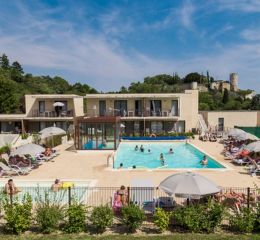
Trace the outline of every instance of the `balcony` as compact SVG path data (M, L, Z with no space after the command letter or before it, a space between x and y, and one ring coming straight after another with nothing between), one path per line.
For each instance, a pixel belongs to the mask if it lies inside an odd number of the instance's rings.
M103 112L102 116L118 116L126 118L131 118L131 117L135 118L142 117L179 117L179 109L172 113L170 109L164 109L155 111L145 110L147 111L128 110L129 111L123 110L115 109L112 109L104 111ZM91 117L96 117L100 115L94 110L92 109L89 109L87 114L86 115L86 116Z
M73 117L74 115L74 111L72 110L62 111L64 110L60 111L49 111L39 112L39 110L32 110L31 114L28 116L31 117L48 118L58 118Z

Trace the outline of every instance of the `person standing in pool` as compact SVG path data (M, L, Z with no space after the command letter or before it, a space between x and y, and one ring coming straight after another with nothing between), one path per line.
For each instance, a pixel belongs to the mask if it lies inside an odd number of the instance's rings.
M173 148L170 148L169 150L169 154L173 154L174 152L173 153Z
M138 151L139 147L138 149L138 145L136 145L135 150L136 151Z
M205 154L202 160L201 159L201 163L204 167L205 166L209 163L208 162L206 155Z
M144 152L144 149L143 145L141 145L140 150L142 152Z
M160 157L161 165L164 166L165 164L165 160L162 152L160 155Z

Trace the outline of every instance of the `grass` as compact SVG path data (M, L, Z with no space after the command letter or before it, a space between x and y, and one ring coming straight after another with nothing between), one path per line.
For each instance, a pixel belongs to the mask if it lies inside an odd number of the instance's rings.
M188 239L197 240L224 240L232 239L247 240L260 240L260 234L249 235L219 234L180 234L174 233L176 234L168 235L145 236L127 235L110 235L96 236L92 236L84 234L70 235L62 234L58 235L50 234L52 235L47 235L25 234L21 236L7 235L0 235L0 240L56 240L93 240L97 239L102 240L119 240L123 239L128 240L148 240L146 239L153 240L184 240Z

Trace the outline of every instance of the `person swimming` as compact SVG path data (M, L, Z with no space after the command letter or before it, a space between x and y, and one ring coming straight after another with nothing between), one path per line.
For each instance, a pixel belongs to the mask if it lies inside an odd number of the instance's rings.
M138 149L138 145L135 146L135 151L138 151L139 147Z
M201 164L205 166L206 164L207 166L208 162L206 155L205 154L202 160L201 159Z
M123 167L123 163L119 163L121 164L119 165L118 169L122 169Z
M140 150L142 152L144 152L144 149L143 145L141 145Z
M170 148L169 150L169 154L173 154L174 152L173 153L173 148Z
M148 149L148 153L151 153L151 151L152 150Z
M161 153L160 156L161 165L164 166L165 165L165 161L163 153Z

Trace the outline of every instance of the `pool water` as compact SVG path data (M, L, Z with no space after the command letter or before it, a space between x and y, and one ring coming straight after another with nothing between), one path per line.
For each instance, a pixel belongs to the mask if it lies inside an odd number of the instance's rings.
M117 151L115 161L115 168L119 167L121 162L123 164L123 168L132 168L135 164L136 168L160 169L175 168L191 168L200 169L207 168L209 169L226 168L220 164L213 159L207 156L208 163L205 167L200 163L205 154L200 151L196 148L189 144L184 142L164 143L159 142L145 143L142 144L144 148L144 152L139 151L135 151L135 147L137 144L140 149L141 144L136 142L135 143L125 142L121 142ZM160 160L160 154L163 153L165 161L165 165L163 167ZM169 155L169 149L172 148L174 153ZM149 154L148 149L152 150Z

